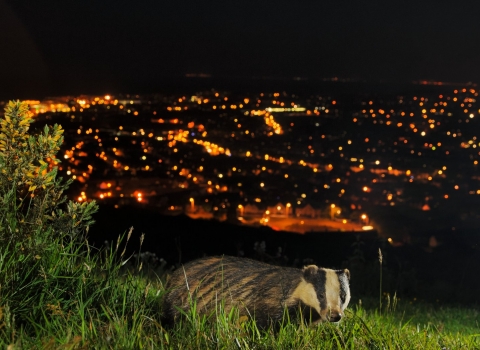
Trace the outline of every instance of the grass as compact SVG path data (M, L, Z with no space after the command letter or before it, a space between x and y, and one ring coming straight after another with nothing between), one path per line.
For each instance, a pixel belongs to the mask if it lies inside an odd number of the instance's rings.
M448 325L444 325L444 329L440 331L433 323L423 325L414 322L414 318L407 320L402 320L402 314L392 314L388 316L381 316L375 311L369 312L355 305L345 320L338 324L321 324L312 328L308 327L300 327L288 324L276 334L269 332L258 332L252 323L240 326L234 322L226 323L221 319L214 320L213 324L199 322L193 327L190 323L185 327L178 327L173 334L171 345L175 348L229 348L282 349L402 349L440 349L444 348L453 349L474 349L480 347L480 343L474 333L460 333L447 331ZM469 313L462 309L461 314Z
M55 261L49 262L58 269L53 271L54 275L39 276L50 290L38 289L43 296L39 298L31 291L24 296L33 301L28 312L23 307L16 316L8 299L0 299L0 347L11 349L189 349L412 349L480 349L480 312L474 308L447 306L384 298L382 313L378 307L378 298L352 301L343 320L337 324L324 323L311 327L287 323L277 332L259 330L252 321L239 318L234 312L226 314L220 310L209 318L197 315L193 309L182 322L169 329L164 329L160 322L163 283L159 277L146 277L149 272L128 268L124 257L118 261L117 249L110 249L96 254L79 251L54 256ZM71 265L77 272L66 276L65 265ZM65 278L68 282L58 283ZM56 274L63 270L63 276ZM79 256L86 261L78 261Z

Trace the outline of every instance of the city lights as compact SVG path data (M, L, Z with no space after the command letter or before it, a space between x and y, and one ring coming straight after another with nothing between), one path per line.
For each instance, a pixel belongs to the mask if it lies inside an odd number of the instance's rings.
M138 95L114 96L110 94L43 101L29 101L32 113L40 121L54 116L65 117L67 144L61 155L60 171L80 185L75 198L79 203L96 199L118 201L115 205L121 206L132 198L143 205L155 203L156 198L163 195L168 199L176 191L186 191L187 199L183 206L174 205L176 211L187 211L196 217L206 218L223 211L233 204L244 224L269 210L269 216L262 219L264 224L280 227L278 215L289 218L291 227L302 217L304 229L319 226L339 229L364 230L370 226L370 215L360 211L362 207L399 206L421 211L425 204L412 205L417 194L419 204L428 196L429 208L439 208L456 200L459 195L477 195L478 188L474 188L467 177L452 178L458 171L449 154L463 152L464 167L477 167L480 157L480 135L475 134L476 113L480 113L475 89L458 89L428 96L401 96L381 99L368 97L349 107L353 115L345 115L340 98L319 95L306 98L289 93L229 94L218 91L199 91L194 94L150 97ZM205 209L197 203L205 201L207 195L217 199L222 203ZM413 184L422 190L415 193L405 191L406 184ZM236 194L234 203L223 202L224 194ZM440 194L436 194L435 188L446 189ZM111 184L102 189L101 183Z

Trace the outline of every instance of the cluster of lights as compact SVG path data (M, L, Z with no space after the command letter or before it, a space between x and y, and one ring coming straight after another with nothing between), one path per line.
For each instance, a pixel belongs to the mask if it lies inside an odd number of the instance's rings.
M458 89L453 93L457 96L450 98L446 98L441 94L438 100L413 97L414 107L419 109L414 111L404 110L400 111L382 106L375 106L376 102L368 101L368 106L362 110L363 114L371 118L374 124L382 124L402 128L407 131L425 137L422 152L434 151L444 146L441 142L432 142L429 138L429 132L441 125L438 116L443 115L451 116L447 109L454 105L460 107L465 114L466 122L474 118L479 111L474 110L472 104L476 102L477 92L473 89L462 89L461 93L469 93L473 96L460 97ZM168 146L174 148L174 152L179 151L175 147L178 142L192 142L205 148L206 152L214 157L221 154L231 155L229 149L206 140L207 134L203 127L197 126L197 138L192 138L195 126L194 122L188 122L188 130L181 130L169 131L167 135L155 137L158 141L168 140ZM380 160L368 161L348 156L351 163L361 163L350 168L354 171L362 171L366 166L373 173L378 174L383 177L387 174L397 176L405 174L409 182L431 180L445 176L445 169L441 169L432 173L427 177L423 177L418 174L413 175L410 170L404 171L395 169L389 164L387 170L378 168L386 167ZM295 112L309 112L305 108L279 101L279 93L274 93L273 107L246 112L247 115L262 116L266 124L270 129L269 136L279 135L284 132L270 113ZM126 109L134 115L138 115L138 111L130 109L134 102L113 100L110 95L102 97L76 99L76 104L70 110L89 108L95 105L109 104L114 105L120 104L119 109ZM321 165L302 160L294 162L281 156L274 156L267 154L260 154L254 156L262 160L291 165L296 164L304 167L308 166L315 172L333 170L333 165ZM244 104L228 102L228 97L222 97L216 92L218 109L232 109L243 108ZM96 155L104 161L112 164L114 168L129 170L130 166L124 165L104 152ZM460 147L464 149L471 148L480 148L480 144L474 136L469 141L460 141ZM80 153L73 149L65 151L64 158L74 165ZM199 105L215 102L211 99L200 96L191 96L190 102ZM199 179L192 175L187 168L178 168L178 175L183 176L195 182ZM74 174L76 170L69 167L67 174L78 180L88 176L88 172ZM44 111L62 111L63 105L52 103L45 107ZM174 105L166 108L169 111L187 111L188 106ZM375 188L376 178L369 185L360 187L365 192L370 192ZM219 191L226 190L225 186L210 184L209 193L215 189ZM454 137L461 137L459 130L446 131L448 136ZM80 127L76 133L88 135L93 133L93 129L84 130ZM387 201L393 202L395 198L393 193L384 193ZM184 124L181 120L176 118L165 121L171 124ZM326 107L316 107L314 113L329 112ZM142 130L133 132L132 136L146 136L146 131ZM31 106L36 105L34 109L38 114L40 101L33 101ZM100 198L111 197L111 192L100 193ZM408 105L403 97L399 102L403 109ZM86 201L86 195L82 191L82 195L78 196L78 201ZM189 103L186 97L178 98L178 103ZM141 160L147 160L148 149L144 148L145 154L141 156ZM143 199L143 195L138 193L134 195L140 203ZM340 177L335 177L331 182L344 183ZM141 169L146 171L151 170L150 165L145 165ZM165 123L164 119L156 119L151 122ZM98 145L102 145L102 140L95 134ZM247 151L244 156L253 157L252 152ZM469 194L479 194L480 190L472 190ZM339 146L338 151L345 152L345 147ZM246 98L242 101L247 105L251 100ZM261 99L251 101L258 106ZM309 147L308 153L314 154L313 148ZM411 150L411 153L420 155L423 153ZM407 144L409 140L403 139L400 143ZM268 169L264 166L257 170L265 171ZM241 129L241 124L235 120L237 127ZM218 178L223 178L225 174L217 174ZM444 199L449 199L448 194L442 195ZM473 159L474 166L478 164L478 160ZM259 185L265 189L265 181ZM343 195L346 190L342 189L339 196ZM149 133L147 137L154 137L153 133ZM119 156L116 149L114 149L115 155ZM330 184L325 184L326 188L330 188ZM364 143L370 142L367 137ZM288 174L283 174L285 178L288 178ZM93 170L89 167L89 174ZM358 122L356 117L353 122ZM457 184L454 190L458 190ZM413 117L418 119L409 119Z
M205 149L210 155L215 156L222 154L224 154L228 156L232 155L229 149L227 147L226 149L214 143L207 141L194 139L193 142L204 147Z

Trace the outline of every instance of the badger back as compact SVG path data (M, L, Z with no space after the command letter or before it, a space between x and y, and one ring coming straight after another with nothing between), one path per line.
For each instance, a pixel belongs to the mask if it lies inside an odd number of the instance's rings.
M181 315L178 309L188 310L195 301L199 313L208 313L221 302L228 313L232 306L238 307L242 315L254 315L257 321L277 320L283 316L285 302L302 279L303 270L276 266L249 259L225 256L221 257L208 257L193 261L174 271L166 286L167 292L165 296L163 309L164 319L168 324L174 321Z

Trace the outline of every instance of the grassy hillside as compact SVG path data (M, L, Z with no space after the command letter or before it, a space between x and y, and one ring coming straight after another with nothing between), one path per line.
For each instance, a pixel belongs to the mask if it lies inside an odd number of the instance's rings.
M220 311L208 319L197 316L193 310L188 314L186 320L171 329L164 329L159 321L161 313L160 303L164 291L161 278L145 278L147 274L132 268L122 268L105 254L107 258L104 262L88 260L90 267L96 274L78 266L82 272L75 276L71 276L67 288L60 290L58 280L67 276L50 275L42 281L49 283L51 296L48 302L37 301L26 313L14 314L9 299L2 299L0 318L0 344L1 348L18 349L138 349L142 348L169 349L345 349L480 349L480 312L473 308L435 305L408 300L397 300L384 295L380 312L378 299L354 300L347 311L344 319L338 324L325 323L310 327L287 323L277 333L270 331L259 331L252 321L240 319L234 313L226 315ZM60 259L56 262L61 265L67 262Z

